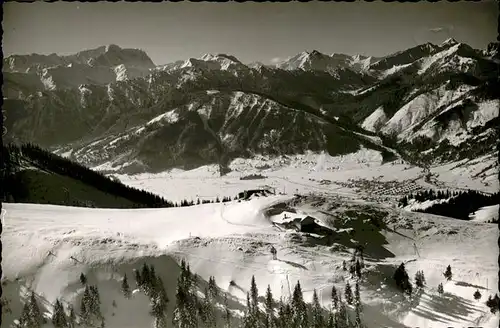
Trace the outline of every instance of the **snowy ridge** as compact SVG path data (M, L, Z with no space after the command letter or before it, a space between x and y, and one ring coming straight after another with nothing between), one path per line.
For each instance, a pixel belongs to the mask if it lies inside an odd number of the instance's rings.
M364 129L368 131L375 132L388 121L384 111L382 107L379 107L371 114L364 120L361 126Z

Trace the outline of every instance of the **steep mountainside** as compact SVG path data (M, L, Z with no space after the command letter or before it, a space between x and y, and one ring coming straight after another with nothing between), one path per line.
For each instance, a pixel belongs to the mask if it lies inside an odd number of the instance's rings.
M11 56L4 60L4 86L7 134L7 141L33 142L68 155L86 165L119 165L123 170L159 171L174 167L191 167L212 163L227 164L231 159L259 154L296 154L306 150L327 151L332 155L357 151L361 145L394 156L394 149L407 158L426 157L449 160L479 155L490 152L495 135L493 127L498 113L498 62L494 44L483 52L450 39L440 45L425 44L381 58L333 54L329 56L316 51L301 53L274 67L257 64L246 65L233 56L225 54L210 54L156 67L144 52L112 45L61 57L54 55ZM485 145L479 150L471 145L479 140Z
M114 208L164 207L170 207L175 205L152 193L126 186L115 179L111 179L69 160L43 150L36 146L29 144L18 147L12 145L2 146L2 166L0 172L0 200L6 202L48 204L87 207Z

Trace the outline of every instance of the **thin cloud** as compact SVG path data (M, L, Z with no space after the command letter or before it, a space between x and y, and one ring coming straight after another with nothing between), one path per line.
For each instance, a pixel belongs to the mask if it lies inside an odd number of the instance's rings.
M432 28L428 30L435 33L443 31L445 28L441 27L435 27L437 28Z

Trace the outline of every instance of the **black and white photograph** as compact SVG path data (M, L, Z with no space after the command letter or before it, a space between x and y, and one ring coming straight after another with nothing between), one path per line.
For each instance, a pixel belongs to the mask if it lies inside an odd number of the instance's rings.
M3 65L0 172L1 229L1 328L498 328L500 321L499 274L499 205L498 136L500 97L500 68L499 1L351 2L104 2L3 2L2 39Z

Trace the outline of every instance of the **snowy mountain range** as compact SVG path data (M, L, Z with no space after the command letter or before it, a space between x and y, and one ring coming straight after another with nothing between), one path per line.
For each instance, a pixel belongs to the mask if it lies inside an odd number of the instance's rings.
M337 54L327 55L317 51L303 52L273 66L256 63L246 65L233 56L225 54L210 54L157 67L143 50L123 49L115 45L105 46L68 56L48 55L10 56L4 59L4 107L6 115L7 142L33 142L92 167L105 165L113 170L132 172L147 172L160 171L176 167L189 168L215 163L226 167L234 158L261 155L287 155L300 154L310 150L335 155L354 153L362 147L379 151L388 159L400 156L415 161L435 161L444 162L481 156L493 152L497 138L494 127L498 122L499 90L499 73L498 44L492 43L483 51L451 39L439 45L424 44L380 58Z

